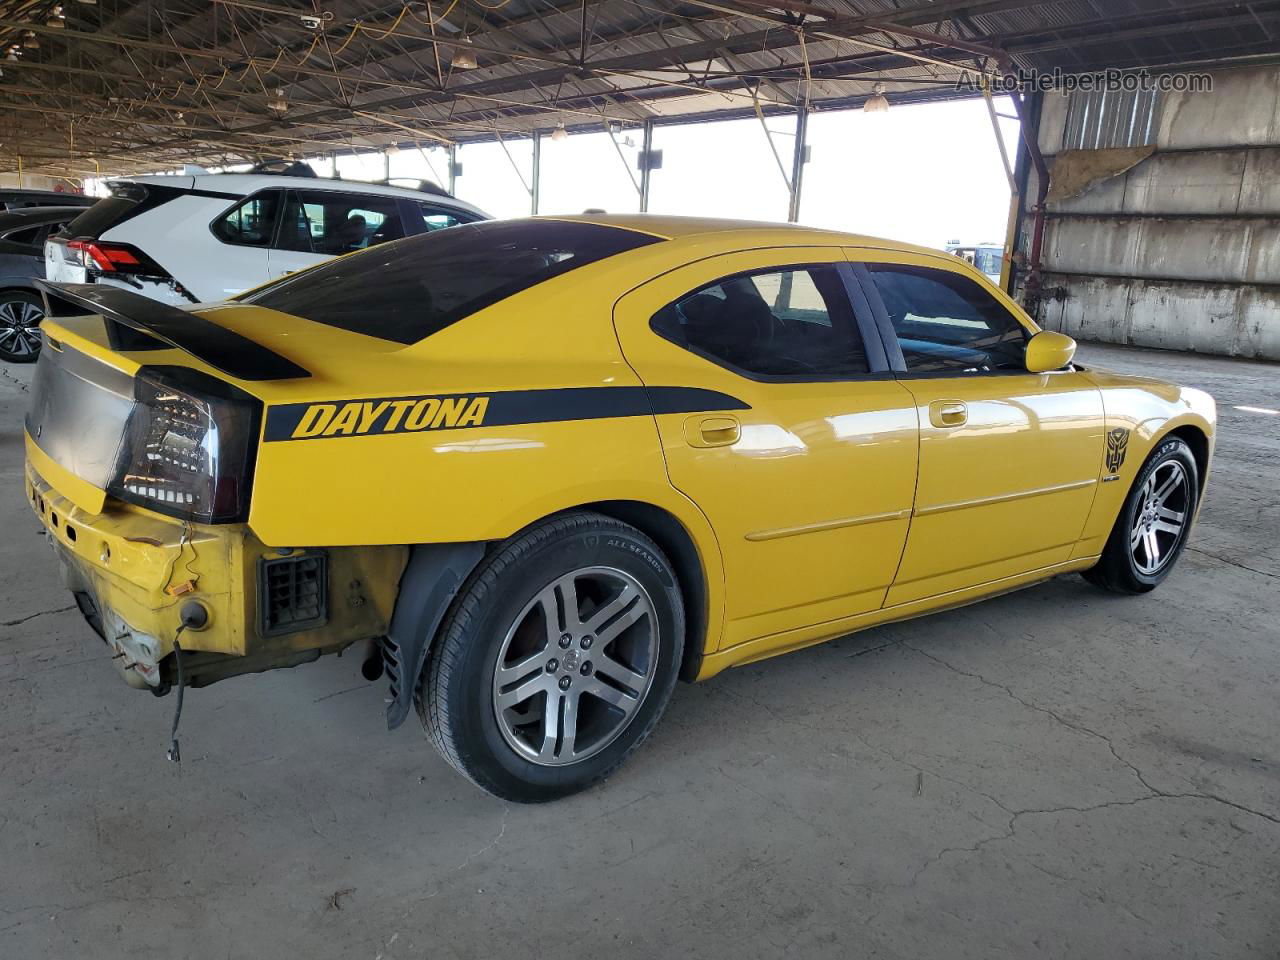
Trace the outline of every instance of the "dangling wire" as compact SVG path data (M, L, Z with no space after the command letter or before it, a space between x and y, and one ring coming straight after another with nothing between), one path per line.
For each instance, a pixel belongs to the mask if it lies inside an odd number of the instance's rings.
M185 624L180 624L175 632L173 644L175 661L177 689L175 709L171 729L171 741L166 755L168 760L175 763L181 763L179 744L177 736L183 706L184 682L182 663L182 650L178 639L185 628Z

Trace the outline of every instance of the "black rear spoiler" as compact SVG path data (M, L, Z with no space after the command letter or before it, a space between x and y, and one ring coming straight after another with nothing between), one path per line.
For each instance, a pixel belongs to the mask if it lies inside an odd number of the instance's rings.
M129 348L144 349L162 344L183 350L226 375L245 381L264 381L310 377L309 371L258 343L200 316L136 293L103 284L61 284L35 279L44 299L47 317L96 314L113 323L145 335L150 341Z

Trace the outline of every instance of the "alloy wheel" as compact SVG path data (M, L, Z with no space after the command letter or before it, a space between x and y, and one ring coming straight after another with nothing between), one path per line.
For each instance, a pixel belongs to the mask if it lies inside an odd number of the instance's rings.
M503 739L522 757L540 765L560 766L585 760L609 746L628 726L643 703L656 671L659 646L659 627L652 600L642 585L630 574L613 567L594 566L577 569L548 583L524 606L505 635L495 666L492 688L494 710Z
M15 299L0 302L0 349L15 357L34 356L40 349L40 337L39 326L44 317L44 311L40 306L29 303L24 300Z
M1170 562L1183 538L1190 518L1188 514L1191 501L1189 478L1182 464L1175 460L1167 460L1157 466L1147 478L1140 491L1130 535L1130 551L1137 569L1144 575L1154 575Z

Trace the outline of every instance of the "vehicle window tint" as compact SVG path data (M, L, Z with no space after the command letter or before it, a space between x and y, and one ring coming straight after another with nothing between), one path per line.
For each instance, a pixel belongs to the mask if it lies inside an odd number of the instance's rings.
M214 221L212 228L214 235L224 243L243 246L264 247L270 244L282 191L270 190L250 197Z
M708 359L749 375L796 378L834 378L867 373L869 369L864 349L838 270L831 266L810 266L735 275L700 288L662 309L652 320L653 329L664 337Z
M13 231L4 235L4 239L10 242L27 245L37 245L40 239L41 226L35 226Z
M415 220L413 232L430 232L476 221L476 217L450 208L430 203L409 200L406 204Z
M947 270L893 264L869 264L870 273L887 310L909 371L968 371L977 372L1006 369L1023 369L1027 333L1013 315L973 279Z
M112 195L99 200L72 221L66 232L74 237L98 237L107 230L130 218L136 213L146 199L146 189L138 185L130 184L112 185Z
M323 191L290 191L277 247L282 249L333 256L368 248L390 240L400 239L405 236L396 199L369 195L334 193Z
M530 287L580 267L661 240L649 234L603 225L556 220L479 221L449 230L418 234L378 249L334 260L270 283L238 299L342 329L405 344L414 343L467 316Z

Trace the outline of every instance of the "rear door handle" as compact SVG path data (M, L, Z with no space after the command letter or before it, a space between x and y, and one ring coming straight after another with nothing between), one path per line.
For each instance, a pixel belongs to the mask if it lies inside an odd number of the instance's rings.
M691 446L704 448L731 445L737 442L741 433L740 425L735 417L720 415L711 417L699 416L688 418L685 423L685 439Z
M963 402L951 400L940 400L929 403L929 418L932 425L941 428L957 427L963 425L967 422L967 407Z

